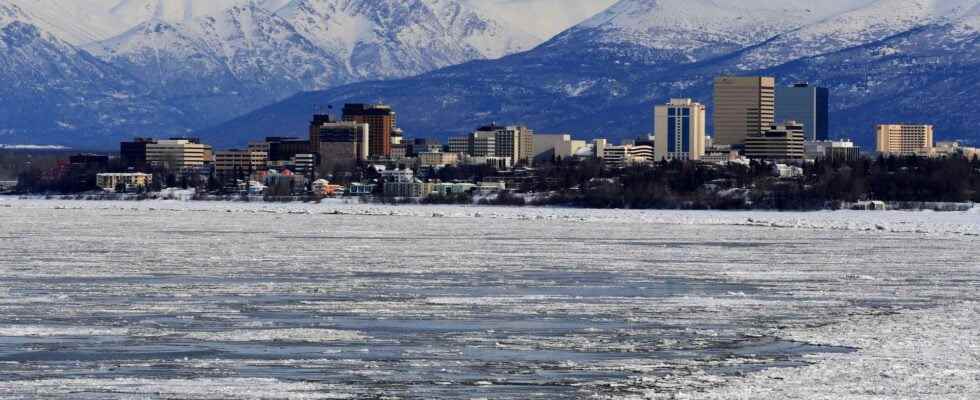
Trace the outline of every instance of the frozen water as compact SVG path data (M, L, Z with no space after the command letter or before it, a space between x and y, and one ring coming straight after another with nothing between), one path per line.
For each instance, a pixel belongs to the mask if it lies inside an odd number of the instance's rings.
M390 207L329 202L318 205L177 202L69 202L0 198L0 398L495 398L975 398L978 393L978 241L980 213L831 212L814 213L607 211L536 208Z

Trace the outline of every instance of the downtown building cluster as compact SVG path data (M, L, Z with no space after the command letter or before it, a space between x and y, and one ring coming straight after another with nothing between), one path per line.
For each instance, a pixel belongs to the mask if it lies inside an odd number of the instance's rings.
M480 126L469 134L449 137L445 144L433 139L405 137L393 108L382 104L345 104L339 118L318 112L312 116L306 134L289 137L270 137L249 143L246 148L217 150L195 138L138 138L120 143L118 163L109 163L107 156L77 155L64 169L98 170L95 185L107 191L144 191L154 188L181 186L206 187L208 192L279 196L304 195L327 196L354 195L381 195L395 197L423 197L433 194L449 195L469 191L502 191L515 181L514 176L533 176L535 166L571 159L594 159L611 169L669 161L722 164L727 163L770 162L778 169L794 169L786 166L819 159L853 160L861 156L861 149L842 135L830 135L830 90L804 83L778 87L774 77L726 77L715 78L713 109L690 98L675 98L652 107L652 132L615 144L604 138L577 140L567 133L539 133L522 124ZM937 157L960 154L972 158L978 150L960 146L956 142L934 143L934 127L926 124L882 124L875 127L876 152L884 155ZM436 172L445 167L486 168L502 172L499 179L465 182L442 182ZM79 157L100 157L95 164ZM714 132L709 134L709 113Z

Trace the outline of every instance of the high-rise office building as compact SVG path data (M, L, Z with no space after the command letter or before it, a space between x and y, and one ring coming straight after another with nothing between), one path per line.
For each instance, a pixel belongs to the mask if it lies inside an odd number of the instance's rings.
M478 128L474 135L479 136L494 136L494 157L501 157L510 158L515 165L522 164L527 165L530 161L532 156L534 144L534 132L525 126L499 126L494 124Z
M369 153L370 157L388 157L391 155L392 135L396 127L396 113L388 105L346 104L343 109L343 120L353 122L369 124Z
M493 157L510 159L512 165L526 165L530 163L534 147L534 132L525 126L500 126L492 124L478 128L474 133L469 135L449 138L449 152L466 154L475 157Z
M796 121L803 124L805 131L805 136L808 141L824 141L829 139L829 89L813 86L806 83L802 83L787 87L776 87L775 121Z
M750 159L769 160L800 160L805 158L805 149L804 128L800 122L789 121L782 124L770 126L765 132L751 135L745 139L745 156Z
M203 167L206 163L211 163L213 153L210 146L202 144L196 139L173 139L169 140L159 140L146 145L146 161L149 165L182 172L197 168Z
M656 135L654 159L658 161L666 159L691 160L699 160L701 156L705 154L706 120L706 106L689 99L672 99L667 104L655 106L655 122L654 131Z
M744 145L747 136L763 133L775 122L775 79L771 77L720 77L715 79L714 86L714 128L715 132L714 145Z
M878 125L876 131L876 148L879 153L898 155L928 155L932 150L934 146L934 127L931 125L919 125L888 124L884 125Z
M317 144L317 152L321 165L331 168L336 165L351 164L367 160L369 156L369 125L365 123L349 122L332 122L320 124L319 133L316 139Z
M120 143L120 157L123 165L130 169L137 170L143 170L147 168L146 153L146 148L148 144L155 143L155 139L145 138L136 138L131 141L124 141Z
M309 129L310 151L314 153L318 152L319 146L319 140L321 127L325 124L338 122L328 114L314 114L312 119L309 125Z

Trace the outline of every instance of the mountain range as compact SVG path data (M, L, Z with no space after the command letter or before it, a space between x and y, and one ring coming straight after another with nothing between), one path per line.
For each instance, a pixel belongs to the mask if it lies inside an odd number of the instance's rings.
M476 59L494 58L529 49L548 38L539 35L556 28L548 27L525 30L515 20L494 17L513 8L509 4L469 0L0 0L0 39L4 45L0 64L11 67L0 72L0 79L15 83L0 90L9 97L0 100L0 142L22 142L99 146L131 135L174 136L219 123L305 90L323 89L357 81L406 77ZM578 12L589 12L588 6L557 14L557 24ZM535 0L543 7L548 0Z
M358 83L322 91L304 93L200 133L220 142L227 133L233 138L246 127L263 132L297 133L306 119L301 111L307 103L338 104L349 101L385 101L408 117L400 119L403 129L424 136L442 136L464 132L485 122L522 122L545 132L568 132L580 137L634 138L652 132L652 106L673 97L693 97L712 107L712 78L721 75L775 75L782 85L805 81L832 89L832 135L853 138L864 146L873 145L873 124L886 122L935 123L939 138L959 138L971 143L980 138L979 88L980 74L980 5L974 0L847 0L823 2L819 8L808 1L782 1L749 0L730 3L710 0L623 0L601 13L529 51L490 61L475 61L400 80Z
M584 137L628 138L651 132L651 107L672 97L692 97L711 106L711 81L718 75L773 75L785 84L806 80L832 89L832 132L870 145L872 125L881 122L934 123L940 136L975 140L980 137L977 88L980 77L980 4L975 0L837 0L813 1L624 0L569 12L569 4L544 0L327 0L217 1L213 9L195 9L190 0L77 0L121 6L127 28L118 32L95 23L68 25L37 17L37 8L20 5L33 0L0 0L0 75L15 86L0 88L0 143L103 145L127 136L196 134L219 146L233 146L264 135L301 134L314 107L352 102L387 102L399 112L399 124L412 136L443 136L465 132L485 122L522 122L542 132L568 132ZM537 7L563 15L548 24L534 24L521 8ZM570 14L599 12L564 30L578 19Z

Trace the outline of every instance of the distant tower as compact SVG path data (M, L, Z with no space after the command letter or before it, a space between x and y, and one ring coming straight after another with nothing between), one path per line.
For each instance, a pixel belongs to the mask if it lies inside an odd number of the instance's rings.
M744 146L746 137L759 134L769 129L775 121L775 79L771 77L720 77L715 79L714 86L714 127L715 131L714 144Z
M806 83L801 83L788 87L776 87L776 97L775 118L776 122L797 121L803 124L805 132L805 136L808 141L825 141L829 139L829 89L813 86Z
M319 144L320 128L325 124L336 122L329 114L316 113L310 122L309 127L310 149L311 153L317 153L319 150Z
M368 124L370 128L369 135L369 153L371 157L389 157L391 154L391 140L392 134L396 126L396 114L389 105L346 104L343 109L343 121L348 121Z
M654 131L656 136L654 158L657 162L664 159L697 160L705 154L706 110L705 106L690 99L671 99L668 104L655 106L655 124Z

